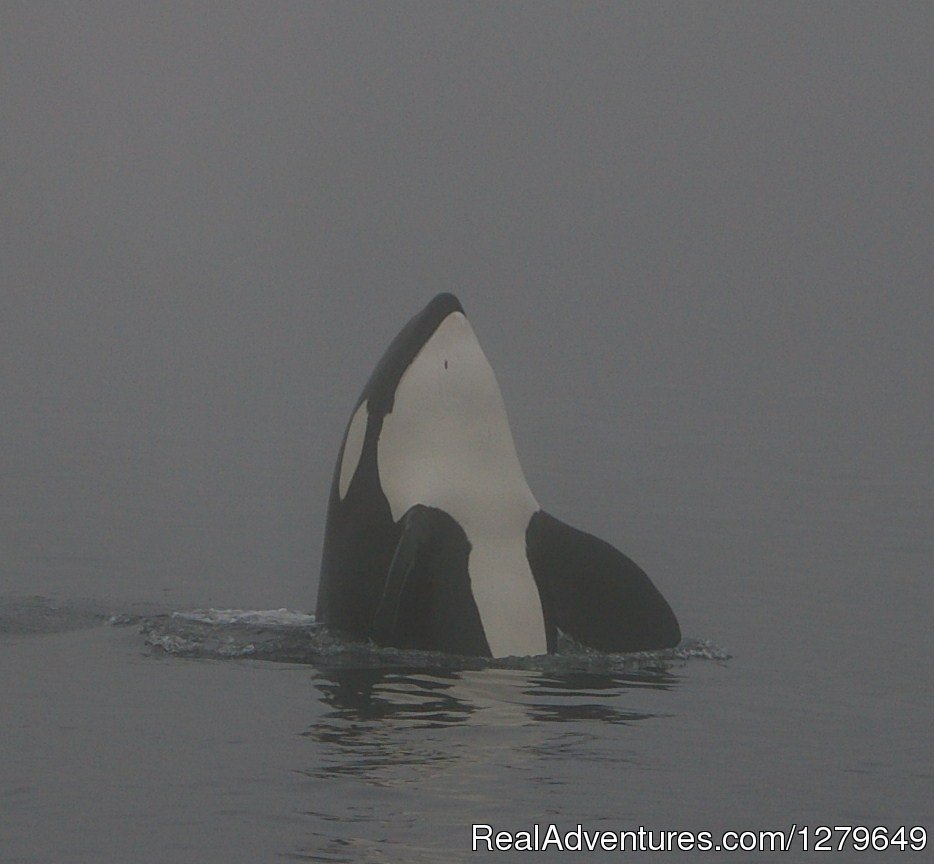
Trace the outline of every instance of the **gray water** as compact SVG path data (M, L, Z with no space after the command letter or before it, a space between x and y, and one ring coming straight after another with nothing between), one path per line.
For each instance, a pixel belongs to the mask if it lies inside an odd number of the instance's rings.
M560 829L775 830L825 825L934 828L932 817L932 419L932 8L930 4L116 4L47 5L0 3L0 718L0 862L169 862L558 860L923 861L927 852L756 853L469 853L473 822L515 832L555 822ZM614 543L645 568L676 610L688 642L681 652L638 658L565 655L503 666L399 655L334 642L304 616L313 612L328 487L345 422L373 365L405 320L440 290L457 292L498 376L530 487L549 513ZM210 609L292 610L234 623L191 615Z

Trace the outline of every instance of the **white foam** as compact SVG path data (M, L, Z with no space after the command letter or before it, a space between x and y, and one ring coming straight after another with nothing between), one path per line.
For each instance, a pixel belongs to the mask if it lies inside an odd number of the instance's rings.
M345 640L313 621L313 616L284 610L205 609L178 612L141 619L141 629L149 646L171 655L215 659L249 658L278 662L337 665L359 668L396 668L401 665L425 669L487 669L535 670L559 674L582 671L613 675L667 670L700 661L723 663L730 659L730 653L707 640L687 639L673 649L623 654L607 654L582 646L560 632L557 654L492 659L488 657L471 658L440 653L379 647L373 644Z
M282 608L275 610L209 609L172 612L172 617L184 620L217 625L245 624L268 627L279 627L309 626L315 624L315 616Z

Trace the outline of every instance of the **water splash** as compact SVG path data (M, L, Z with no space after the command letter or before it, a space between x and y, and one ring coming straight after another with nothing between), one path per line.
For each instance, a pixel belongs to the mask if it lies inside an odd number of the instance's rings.
M614 673L673 667L696 659L724 662L731 656L711 641L688 638L673 649L608 655L582 646L559 632L559 650L553 655L499 658L465 657L433 652L380 647L370 642L351 641L331 632L311 615L286 609L269 610L216 609L212 608L174 612L140 619L140 627L146 642L152 648L175 656L223 659L248 658L336 667L379 668L399 667L454 670L494 668L539 671L580 671Z
M668 669L695 660L725 662L731 655L716 644L702 639L687 639L673 649L625 654L607 654L587 648L559 632L558 652L551 655L500 658L466 657L434 652L379 647L371 642L352 641L334 633L316 621L313 614L286 609L260 610L212 608L170 611L145 604L130 605L118 611L96 600L59 601L45 597L0 597L0 636L27 636L63 632L108 624L112 626L138 626L147 644L155 651L175 656L216 659L249 658L280 662L309 664L327 668L456 670L506 669L561 673L575 671L615 674Z
M203 610L181 611L172 613L172 618L214 625L233 625L242 624L266 627L301 627L314 625L316 616L282 608L275 610L209 609Z

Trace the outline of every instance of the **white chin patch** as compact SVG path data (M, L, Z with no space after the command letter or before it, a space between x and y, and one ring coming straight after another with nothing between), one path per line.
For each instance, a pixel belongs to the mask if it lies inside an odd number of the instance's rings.
M530 517L540 508L526 482L515 449L501 393L494 374L465 316L457 311L445 318L402 376L395 394L393 411L385 417L378 444L379 481L396 521L416 503L437 508L451 515L463 528L472 547L469 563L471 587L493 656L540 654L547 652L540 598L525 553L525 533ZM354 424L356 415L348 432L341 472L341 487Z
M362 453L368 418L367 403L363 402L357 409L352 417L346 433L339 475L339 494L342 501L345 497L357 468Z

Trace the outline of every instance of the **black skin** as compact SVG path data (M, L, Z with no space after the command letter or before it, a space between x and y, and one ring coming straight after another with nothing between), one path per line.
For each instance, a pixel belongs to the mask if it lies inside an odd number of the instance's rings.
M458 521L439 509L417 505L408 511L402 519L403 532L387 576L382 597L373 623L372 636L377 644L471 656L490 656L490 650L470 586L468 562L471 545Z

